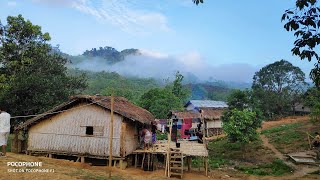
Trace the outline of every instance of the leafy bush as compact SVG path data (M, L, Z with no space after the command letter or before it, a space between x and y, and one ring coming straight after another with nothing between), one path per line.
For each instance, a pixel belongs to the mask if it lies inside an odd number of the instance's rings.
M261 121L257 118L257 116L256 112L253 112L246 109L241 111L236 109L232 109L234 110L229 111L228 121L224 122L223 127L224 130L229 138L233 141L237 141L247 143L251 141L256 139L257 135L256 129L258 128L258 124L257 121Z

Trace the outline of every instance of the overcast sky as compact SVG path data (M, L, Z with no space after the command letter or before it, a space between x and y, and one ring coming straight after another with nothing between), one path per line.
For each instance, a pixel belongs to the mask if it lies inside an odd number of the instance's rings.
M33 23L41 26L44 32L49 32L52 38L50 43L54 45L59 44L62 51L73 55L80 54L87 49L103 46L112 46L119 50L130 48L141 49L152 60L167 59L163 62L176 61L172 64L182 63L181 67L203 76L226 80L241 81L251 81L254 72L268 64L281 59L285 59L298 66L308 75L314 63L300 60L292 56L290 51L295 40L293 34L285 31L281 22L281 16L285 10L294 6L295 0L259 0L248 0L244 1L234 0L229 1L205 0L205 3L198 6L194 5L191 0L26 0L22 1L14 0L1 0L0 5L1 9L0 14L1 22L5 24L7 16L21 14ZM150 65L143 68L151 68L153 62L147 61ZM198 71L192 71L193 67ZM208 74L210 69L212 74ZM224 79L224 75L229 78Z

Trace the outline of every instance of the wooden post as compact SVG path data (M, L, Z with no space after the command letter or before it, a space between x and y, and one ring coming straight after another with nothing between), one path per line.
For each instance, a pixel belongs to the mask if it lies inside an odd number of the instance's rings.
M81 156L81 163L85 163L85 157L83 156Z
M112 167L112 157L113 141L113 122L114 118L113 120L114 102L114 98L115 97L111 96L111 119L109 127L110 127L110 135L109 139L110 137L109 141L110 139L109 144L109 167Z
M142 163L141 168L142 169L143 169L145 157L145 153L143 153Z
M126 123L122 122L121 126L121 130L120 145L120 152L122 157L124 158L126 155L125 143L126 135Z
M137 167L138 161L137 163L138 159L138 154L136 152L135 157L135 168L137 168Z
M188 171L190 172L191 171L192 157L187 157L187 160L188 164L187 162L188 166Z
M168 169L168 174L167 174L169 178L170 176L170 157L171 159L170 154L170 147L171 141L172 131L173 121L171 118L170 120L169 133L168 144L167 159L168 163L168 167L167 171Z
M149 152L147 158L148 156L148 162L147 166L148 168L148 172L150 169L150 154Z
M206 134L207 132L206 137L209 137L209 133L208 128L209 130L208 126L208 122L206 122Z
M310 138L309 134L307 132L308 141L309 145L309 149L312 149Z
M168 157L167 159L168 153L166 153L165 155L164 153L165 159L165 164L166 162L165 167L165 175L167 178L168 175L167 174L168 162L167 163Z
M120 169L123 170L124 169L123 164L123 159L120 159L119 162Z
M205 122L203 116L203 111L204 110L200 109L200 119L202 123L202 131L201 129L203 136L203 140L206 136L205 133L206 135L205 130Z

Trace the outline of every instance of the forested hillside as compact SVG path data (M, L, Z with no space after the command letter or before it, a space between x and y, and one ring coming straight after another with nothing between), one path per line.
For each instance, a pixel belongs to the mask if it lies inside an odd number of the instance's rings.
M151 89L163 87L167 84L162 80L158 80L150 78L125 77L115 72L104 72L106 71L98 72L87 71L76 69L69 69L69 73L74 76L79 76L84 74L86 76L88 85L87 89L82 93L89 94L93 94L110 95L113 93L114 95L126 97L126 98L135 103L137 103L139 99L143 94ZM223 85L206 83L190 83L183 86L191 92L188 99L201 99L222 100L226 100L226 97L231 93L231 89Z
M114 64L120 62L124 60L126 56L133 55L139 55L139 50L137 49L125 49L121 51L119 51L112 47L106 46L107 47L92 48L91 50L87 50L81 55L75 56L67 55L66 57L70 60L73 65L76 65L84 61L90 61L94 59L98 59L102 60L108 64Z
M130 77L125 77L120 75L115 72L104 72L106 71L98 72L87 71L76 69L69 69L69 73L72 75L79 76L83 74L86 76L88 85L87 89L82 93L86 94L90 94L95 95L93 94L109 95L113 94L117 96L121 96L125 97L131 101L137 103L142 94L153 88L160 87L161 83L153 79L149 79Z

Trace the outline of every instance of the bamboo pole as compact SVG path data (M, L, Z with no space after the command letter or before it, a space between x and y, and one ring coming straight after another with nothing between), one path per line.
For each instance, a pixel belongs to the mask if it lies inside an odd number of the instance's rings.
M112 167L112 157L113 141L113 123L114 119L113 115L114 109L114 98L115 97L111 96L111 116L110 127L109 125L110 129L110 137L109 141L110 139L109 146L109 167Z
M170 150L171 137L172 131L172 119L170 119L169 122L168 126L169 128L168 141L167 146L166 161L165 175L168 177L170 177L170 156L169 158L170 154L169 152Z
M168 157L167 155L168 161L168 177L170 177L170 157L171 159L170 154L170 146L171 142L172 130L173 122L171 118L170 120L169 132L168 145L168 153L167 151Z
M313 137L308 133L306 132L308 138L309 148L310 149L312 149L311 140L310 141L310 136Z

